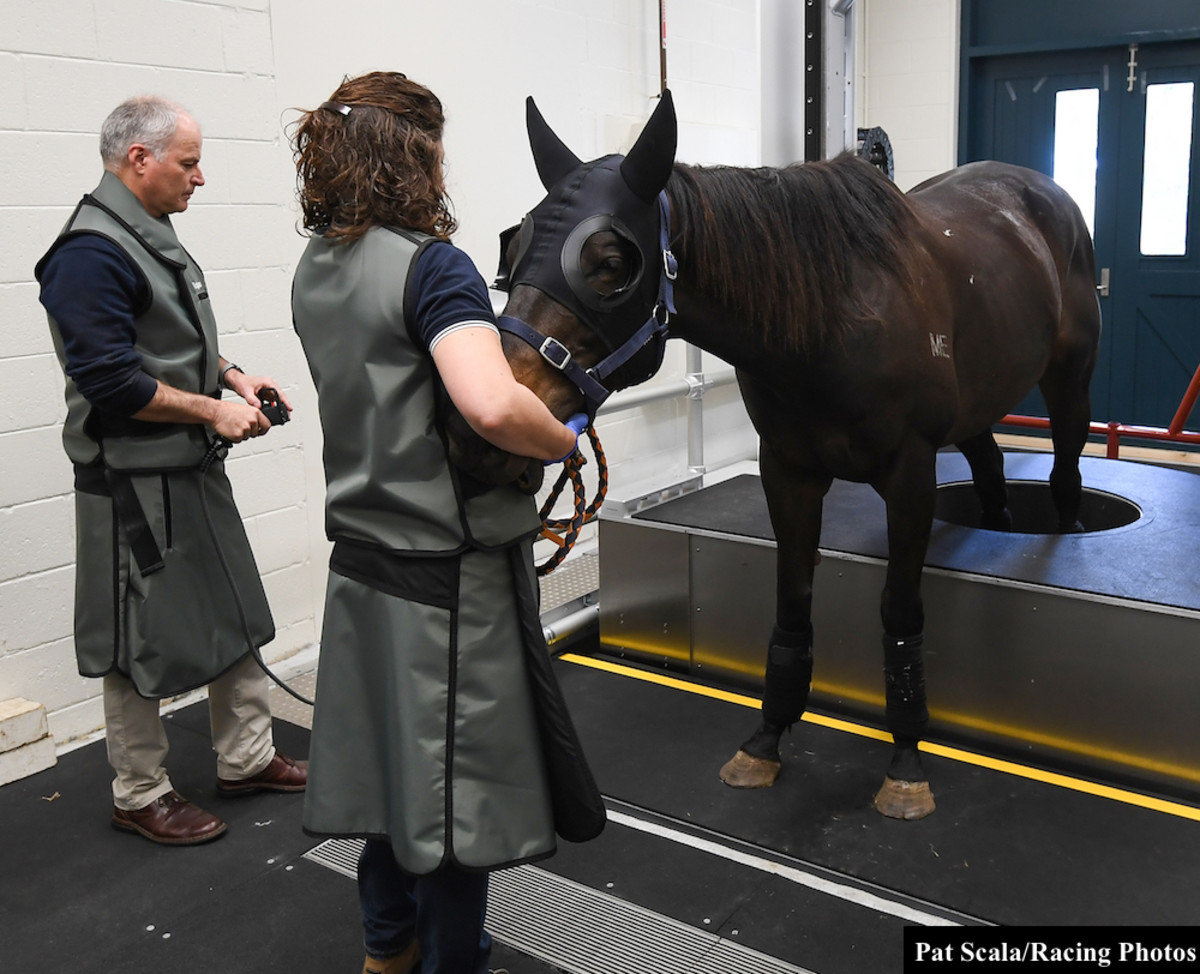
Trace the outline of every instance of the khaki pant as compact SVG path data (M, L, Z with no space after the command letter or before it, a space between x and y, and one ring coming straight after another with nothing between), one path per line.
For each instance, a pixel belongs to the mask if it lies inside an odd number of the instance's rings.
M160 714L160 701L140 697L129 679L115 672L105 675L103 684L108 758L117 775L113 783L114 805L124 811L141 809L173 788L163 765L169 746ZM230 780L251 777L266 767L275 755L268 698L269 680L252 656L248 656L208 686L212 742L217 755L217 776Z

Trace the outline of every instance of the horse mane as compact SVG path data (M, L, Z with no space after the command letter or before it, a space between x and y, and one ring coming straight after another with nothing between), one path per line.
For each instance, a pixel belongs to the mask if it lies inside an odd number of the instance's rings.
M846 152L832 160L772 168L699 167L676 164L666 190L672 205L672 246L687 284L754 326L769 341L782 347L810 351L838 338L856 319L875 316L853 291L854 269L865 261L895 275L906 284L912 281L908 241L916 221L907 198L874 167Z

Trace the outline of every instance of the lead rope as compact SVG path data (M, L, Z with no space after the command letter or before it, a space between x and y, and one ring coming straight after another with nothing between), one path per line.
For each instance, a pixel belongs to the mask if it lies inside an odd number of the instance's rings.
M541 537L554 543L558 549L542 564L535 567L539 577L549 574L559 566L574 545L583 526L593 520L599 513L607 493L607 466L602 446L593 427L589 427L587 433L597 465L597 493L591 505L587 505L581 470L587 461L581 450L576 450L563 463L563 469L539 513L543 523ZM568 480L572 483L574 498L574 512L571 518L550 518L550 514Z

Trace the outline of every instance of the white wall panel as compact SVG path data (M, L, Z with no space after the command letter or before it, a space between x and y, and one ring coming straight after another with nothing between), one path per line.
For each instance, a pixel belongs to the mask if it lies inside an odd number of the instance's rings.
M0 34L6 51L51 54L55 56L86 59L98 57L95 5L91 0L44 0L38 3L9 3L0 5Z
M956 137L958 65L958 5L956 0L857 0L853 9L860 22L862 49L857 78L860 127L881 127L887 132L895 153L895 181L905 191L928 177L954 167L957 158Z
M0 550L0 582L69 565L74 561L74 502L69 496L61 495L0 509L0 531L5 539L5 544Z

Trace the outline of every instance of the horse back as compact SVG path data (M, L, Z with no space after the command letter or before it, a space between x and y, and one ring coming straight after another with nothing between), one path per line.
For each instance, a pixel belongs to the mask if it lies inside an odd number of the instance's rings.
M997 162L982 162L965 165L920 184L907 194L920 223L930 264L928 274L944 287L944 337L930 339L953 359L959 393L958 417L948 442L988 427L1013 407L1052 368L1090 374L1099 335L1099 315L1095 292L1095 266L1091 239L1080 211L1068 194L1048 177L1033 170Z

